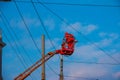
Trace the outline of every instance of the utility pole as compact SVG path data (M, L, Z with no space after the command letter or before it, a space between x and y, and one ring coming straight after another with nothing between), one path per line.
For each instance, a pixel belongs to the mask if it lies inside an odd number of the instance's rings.
M46 36L42 35L41 44L42 42L42 57L46 56L45 55L45 37ZM42 66L42 71L41 76L41 80L46 80L45 77L45 63L43 63ZM45 60L44 58L43 60Z
M4 80L2 78L2 48L6 45L3 41L2 43L2 32L0 30L0 80Z
M64 80L63 71L63 55L61 55L60 58L60 80Z

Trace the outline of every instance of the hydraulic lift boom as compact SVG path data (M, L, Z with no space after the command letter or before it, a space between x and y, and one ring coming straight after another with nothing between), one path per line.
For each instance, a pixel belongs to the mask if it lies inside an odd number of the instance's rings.
M64 40L63 38L63 42L61 46L61 49L56 50L52 52L50 52L43 57L30 67L21 74L14 79L15 80L23 80L27 77L35 70L39 67L44 63L50 59L50 58L56 54L67 55L71 55L74 51L74 46L76 42L76 41L73 35L66 32L65 35Z
M55 52L49 52L48 54L43 57L43 58L39 60L29 68L26 70L21 74L14 79L15 80L23 80L27 77L36 69L48 60L53 56L55 55Z

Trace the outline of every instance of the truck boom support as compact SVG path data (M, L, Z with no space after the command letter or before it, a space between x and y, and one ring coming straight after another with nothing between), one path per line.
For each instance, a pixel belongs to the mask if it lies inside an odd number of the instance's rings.
M66 32L64 38L63 37L63 42L61 46L61 49L56 50L52 52L50 52L43 57L30 67L21 74L14 79L15 80L23 80L27 77L35 70L39 67L44 63L50 59L50 58L56 54L67 55L72 55L72 54L74 51L74 46L77 41L76 41L74 36L73 35Z
M30 67L17 77L13 80L23 80L27 77L36 69L40 66L47 61L53 56L57 53L55 52L49 52L48 54L43 57L43 58L39 60L34 64Z

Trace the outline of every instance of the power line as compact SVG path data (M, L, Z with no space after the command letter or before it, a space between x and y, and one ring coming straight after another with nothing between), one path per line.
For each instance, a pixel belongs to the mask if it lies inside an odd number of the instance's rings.
M77 78L81 79L79 78L83 79L92 80L97 80L94 78L90 78L77 76L65 75L63 76L65 77L76 78Z
M8 25L9 25L9 29L10 27L16 39L19 40L19 39L16 34L13 28L14 27L11 27L6 17L2 11L0 9L0 11ZM21 46L24 52L24 54L25 52L28 57L31 63L32 61L32 60L28 54L24 47L20 41L17 42L21 45ZM8 30L8 27L7 28Z
M29 29L27 26L27 24L26 24L22 15L19 9L19 7L18 7L16 2L14 1L17 9L25 25L30 34L32 39L34 42L35 45L36 43L35 42ZM46 28L45 28L40 16L39 16L38 12L36 12L38 15L41 23L43 27L46 32L48 37L50 39L52 46L53 44L47 31ZM36 6L33 6L35 10L36 11L37 11L35 7ZM37 50L38 48L36 44ZM53 71L51 68L50 69ZM54 46L54 48L55 48L55 47Z
M22 19L23 22L31 38L34 44L37 49L38 52L41 52L38 47L35 41L34 40L34 39L26 23L22 14L19 9L19 7L16 2L15 0L14 1L14 2L19 14Z
M34 42L34 43L37 48L38 50L38 48L35 42L29 29L27 25L24 20L23 16L22 15L16 2L15 0L14 2L19 13L27 29L31 37ZM48 37L51 42L52 46L53 44L47 31L46 28L45 28L41 18L38 13L36 8L34 4L32 3L35 10L39 18L42 25L44 29L47 34ZM53 71L51 68L50 69ZM32 2L32 1L31 0L31 2ZM54 48L55 48L55 47L54 46Z
M3 33L5 37L12 49L16 54L16 55L19 59L21 63L22 64L24 69L25 69L25 67L24 63L21 58L18 54L16 50L12 45L5 33L3 31ZM30 76L32 80L34 80L32 76Z
M56 49L49 35L47 31L47 29L46 29L41 17L38 12L32 0L31 1L33 6L35 11L36 11L36 12L38 16L42 26L46 33L49 39L51 44L55 50L56 50ZM60 60L60 55L59 58ZM37 0L37 1L38 1L39 0Z
M108 5L106 4L107 5L103 4L83 4L77 3L73 3L59 2L60 3L54 2L45 2L41 1L43 2L39 1L34 1L33 3L45 4L54 5L67 6L89 6L102 7L120 7L120 5ZM16 1L16 2L29 3L31 2L29 1Z
M16 34L13 28L9 23L6 17L2 11L1 9L0 11L4 18L6 22L9 26L9 28L6 26L8 30L10 27L16 39L19 40L19 39ZM21 45L21 49L22 48L24 53L25 53L28 58L31 64L33 62L29 55L28 54L28 53L25 49L21 42L19 41L18 40L18 44ZM9 31L10 31L10 30L9 29ZM14 40L15 40L15 39L14 38ZM23 57L23 56L22 55L22 57ZM37 80L37 79L36 78L36 80Z
M49 8L43 4L42 3L40 4L53 14L66 24L72 26L69 28L71 28L81 35L83 37L93 45L101 51L112 59L116 62L120 64L120 62L118 61L108 53L104 50L98 46L93 42L87 38L84 34L73 27L73 25L71 25L61 17L57 14L54 12Z
M25 24L26 28L28 31L35 45L38 50L39 50L39 49L36 44L34 40L30 31L26 23L25 22L25 21L22 15L16 2L15 0L14 2L19 13L22 19L24 24ZM44 28L49 38L50 39L49 35L48 34L46 29ZM45 25L42 23L41 21L42 25ZM53 71L51 67L50 69ZM52 43L51 41L52 45L54 44ZM55 47L54 46L54 48L55 48ZM54 72L55 72L55 71L54 70Z
M64 59L64 62L71 63L76 63L89 64L95 64L108 65L120 65L120 64L116 63L105 63L95 62L91 62L79 61L65 61Z
M33 7L39 19L42 26L48 37L51 43L55 50L56 50L56 49L49 35L47 31L47 29L46 29L41 17L38 12L32 0L31 0Z
M4 35L9 44L14 52L15 52L21 63L22 64L23 64L24 69L25 67L24 62L22 62L22 60L20 56L19 57L18 53L9 40L5 33L3 32Z
M95 80L97 79L83 77L77 76L64 75L64 77L70 77L75 78L79 78L91 80ZM55 71L48 65L46 65L50 67L47 67L51 70L53 71L51 72L55 72L53 73L59 76L59 74ZM65 62L66 62L66 61L65 60Z
M42 19L37 10L37 9L34 4L32 0L31 0L33 7L39 19L42 26L48 37L48 39L49 39L51 44L55 50L56 50L56 49L48 33L46 29ZM47 64L47 65L50 69L52 71L56 74L58 73L56 72Z
M15 50L14 48L7 37L5 33L4 34L5 36L10 45L13 50L13 52L14 50L16 54L20 61L23 65L24 69L26 66L25 59L24 58L20 58L22 57L18 54L20 54L20 50L19 50L17 45L15 40L15 44L17 48ZM5 25L7 30L10 34L10 36L14 39L11 33L7 27L7 26L3 20L4 25ZM30 74L31 79L34 80L32 76ZM3 21L1 14L0 15L0 16Z
M38 17L43 28L46 33L51 44L55 50L56 50L56 49L53 43L47 30L45 27L45 26L41 17L39 14L37 9L32 0L31 0L33 7ZM39 0L37 0L37 1L38 1Z
M29 34L34 44L37 49L37 50L40 54L40 50L37 45L32 35L31 31L30 31L28 26L27 25L21 12L18 5L17 4L15 0L14 1L15 5L21 18Z
M48 68L53 72L54 72L54 74L58 75L59 77L59 75L55 70L54 71L52 67L47 64Z
M4 32L3 33L5 37L12 49L16 54L16 55L19 59L24 68L25 69L26 69L24 63L21 58L18 54L15 48L14 48L9 40ZM32 76L30 74L30 78L33 80L34 80Z
M13 40L14 38L12 34L9 29L5 23L6 22L3 22L5 26L7 30L12 38ZM19 53L20 54L21 53L19 49L16 41L14 40L15 41L15 45L17 50ZM1 15L0 16L2 20L3 21L3 19ZM26 61L24 60L23 60L24 62Z

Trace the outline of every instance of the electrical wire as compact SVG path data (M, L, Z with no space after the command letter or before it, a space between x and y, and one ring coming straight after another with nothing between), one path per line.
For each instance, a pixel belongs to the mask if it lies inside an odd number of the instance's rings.
M19 14L22 19L23 22L31 38L34 44L37 49L38 52L40 53L41 52L38 47L34 40L34 39L27 25L21 12L18 5L17 4L15 0L14 1L14 2Z
M72 26L69 28L71 28L81 35L83 37L93 45L98 49L108 56L116 62L120 64L120 62L118 61L108 53L103 49L101 48L89 39L81 32L74 28L73 25L71 25L61 17L57 14L54 12L49 8L43 4L42 3L40 4L53 14L66 24Z
M40 4L55 4L57 3L52 3L40 2ZM60 5L75 5L73 4L61 4L60 2ZM62 19L58 14L57 16L63 21L65 19ZM97 48L101 50L101 51L105 53L103 50L104 49L98 48L98 45ZM108 53L106 54L110 57L112 55L108 55ZM110 58L114 59L113 57ZM116 61L116 58L115 61L117 62L119 61ZM76 29L75 30L78 32ZM89 38L88 40L90 41ZM33 3L35 3L34 1ZM76 5L78 5L77 3ZM52 11L51 9L50 11ZM16 0L16 2L17 2L17 1ZM81 5L81 4L80 3L80 5ZM88 4L88 6L89 6L89 5ZM98 4L98 6L99 6L99 5ZM119 5L119 7L120 7L120 6ZM55 12L55 14L56 14L56 13ZM29 31L30 31L30 30L29 29ZM81 32L80 33L81 35ZM84 36L84 35L83 34L83 36ZM92 43L93 45L93 42ZM91 62L90 61L90 63L91 63ZM70 77L70 76L69 75L69 77Z
M5 25L6 29L9 33L12 38L13 40L14 38L12 34L5 23L5 22L2 23ZM21 53L19 49L16 41L14 40L15 41L15 45L17 50L19 53L20 54ZM0 16L3 22L3 19L0 13ZM23 60L24 62L26 61L24 60Z
M15 54L16 52L16 55L20 61L20 62L23 66L24 70L25 69L25 65L22 63L24 63L21 58L18 54L16 50L12 45L5 33L3 32L4 35L9 44L14 52ZM30 76L32 80L34 80L32 76Z
M64 77L76 78L79 79L77 78L81 79L79 78L83 79L92 80L97 80L94 78L90 78L84 77L76 76L64 75Z
M63 19L57 15L57 17L59 17L63 22ZM38 12L37 13L39 16ZM32 3L33 3L33 2L32 1ZM35 6L34 5L34 7L35 7ZM48 8L47 7L47 9L48 9ZM50 11L51 11L51 10L50 9ZM43 23L43 25L44 25L44 24ZM81 34L81 33L80 32L80 34ZM97 64L98 64L98 63L97 62Z
M17 4L15 0L14 1L15 5L18 12L26 28L34 44L37 49L37 50L40 54L40 50L37 45L32 35L31 31L30 31L28 26L27 25L21 12L18 5Z
M1 14L1 16L2 14L6 22L9 26L10 29L11 27L11 30L13 33L16 39L19 40L19 39L16 34L13 28L13 26L12 28L8 21L6 17L2 11L3 10L0 10ZM28 53L25 49L21 42L19 41L18 40L18 44L21 45L21 49L22 48L24 53L25 53L28 58L31 64L33 62L29 55L28 54ZM7 29L9 28L7 27L6 25ZM9 29L9 31L10 31L10 30ZM23 56L22 55L22 57L23 57ZM36 80L37 80L37 79L36 78Z
M109 5L105 4L107 5L103 4L83 4L77 3L73 3L59 2L60 3L54 2L44 2L38 1L34 1L33 3L46 4L54 5L67 6L89 6L102 7L117 7L115 8L120 7L120 5ZM29 1L15 1L17 2L28 3L32 3Z
M8 21L6 17L2 11L0 9L1 14L3 15L4 19L9 26L10 29L11 27L11 30L13 33L16 39L19 40L19 39L16 34L13 28L13 26L12 28ZM21 46L23 50L25 54L26 52L26 54L29 59L31 63L32 61L32 60L28 54L24 47L20 41L18 41L18 44L21 45ZM8 27L7 28L8 30Z
M95 62L91 62L79 61L68 61L64 60L64 62L69 63L77 63L90 64L95 64L108 65L120 65L120 64L116 63L105 63Z
M37 9L34 4L32 0L31 0L33 7L38 17L43 28L47 35L49 39L51 44L54 48L56 51L56 49L48 33L47 29L46 29L41 17L38 12Z
M19 13L27 29L35 45L37 49L39 49L36 44L34 40L30 31L27 25L28 24L26 24L21 12L20 11L18 6L15 0L14 1L14 2ZM49 37L50 41L51 41L51 40L48 33L47 32L47 31L45 27L43 27L45 31L46 32L48 37ZM42 20L41 19L38 13L39 12L35 12L38 14L40 21ZM43 26L45 25L41 22L42 26ZM35 6L33 6L35 10L36 11ZM52 41L51 44L53 45ZM55 48L55 47L54 46L54 48ZM51 69L51 68L50 67L50 69ZM52 71L53 71L53 70L52 69Z
M17 45L15 40L15 43L16 49L14 49L14 48L7 37L5 33L3 32L6 38L10 45L13 50L14 51L15 51L16 55L20 61L23 65L24 68L26 68L26 66L25 59L20 56L19 53L20 55L20 50L19 50ZM11 37L13 38L11 39L14 39L11 33L7 27L6 28L8 32L9 32ZM3 20L1 14L0 15L0 16L2 20L4 25L7 26ZM34 80L32 76L30 74L31 79Z
M56 75L59 76L59 75L55 70L54 71L52 67L47 64L48 68Z
M14 0L17 10L18 10L21 17L25 25L31 36L33 41L34 41L34 44L36 44L35 42L29 29L27 26L27 24L26 24L22 15L19 9L19 7L18 7L16 2ZM39 17L40 21L42 25L43 26L44 26L43 22L42 22L41 18L38 13L34 5L33 6L36 12ZM43 27L44 29L47 34L48 38L49 38L52 45L53 45L53 44L47 31L45 27ZM37 46L37 44L36 47L38 50L39 48ZM53 71L51 68L50 69ZM55 48L55 47L54 46L54 48ZM54 70L54 72L55 72L55 71Z
M32 0L31 0L33 7L37 15L42 26L47 35L49 39L51 44L55 50L56 50L56 49L48 33L46 29L42 19L37 10L37 9L34 4ZM52 71L56 74L58 73L56 72L51 68L53 67L49 67L51 66L46 63L47 65L50 69Z

